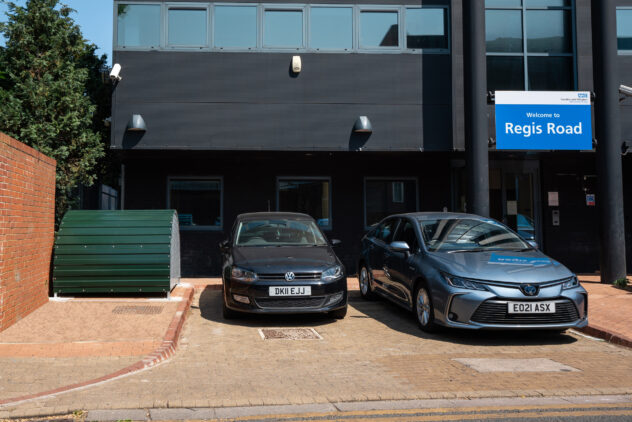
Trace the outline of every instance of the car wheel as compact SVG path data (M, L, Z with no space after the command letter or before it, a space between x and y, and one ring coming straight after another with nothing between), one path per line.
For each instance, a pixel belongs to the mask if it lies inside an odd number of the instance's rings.
M231 309L226 306L226 304L225 300L223 300L222 305L222 310L223 318L228 320L238 318L240 315L240 313Z
M343 308L332 311L329 312L329 314L332 318L337 319L344 319L347 313L348 306L346 306Z
M374 298L374 294L371 289L371 283L369 271L365 265L363 265L360 270L358 278L360 290L361 298L369 300Z
M431 298L428 289L424 284L417 287L415 294L414 310L416 319L419 326L424 332L433 332L437 330L437 327L434 321L434 310Z

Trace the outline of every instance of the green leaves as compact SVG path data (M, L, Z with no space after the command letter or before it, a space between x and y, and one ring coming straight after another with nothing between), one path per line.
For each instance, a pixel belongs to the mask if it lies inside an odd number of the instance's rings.
M8 21L0 27L0 32L6 37L6 47L0 51L0 130L57 160L57 179L56 214L59 219L73 201L72 191L80 184L90 185L96 180L98 166L105 155L105 144L109 138L109 133L102 120L110 115L110 97L109 86L104 83L100 73L105 64L106 56L96 57L96 46L87 43L71 17L72 9L62 5L58 8L58 0L28 0L23 7L8 1Z

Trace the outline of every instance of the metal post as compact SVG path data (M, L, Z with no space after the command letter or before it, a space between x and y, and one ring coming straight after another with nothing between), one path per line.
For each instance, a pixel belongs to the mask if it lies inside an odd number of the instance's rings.
M600 266L602 283L612 283L615 279L626 277L626 255L625 251L623 189L621 153L621 136L617 63L616 4L615 0L592 0L593 60L595 92L595 116L597 147L596 155L598 178L598 202L600 237Z
M466 172L467 182L467 211L484 216L489 216L489 188L488 135L486 59L485 26L485 0L463 0L464 39L465 129Z

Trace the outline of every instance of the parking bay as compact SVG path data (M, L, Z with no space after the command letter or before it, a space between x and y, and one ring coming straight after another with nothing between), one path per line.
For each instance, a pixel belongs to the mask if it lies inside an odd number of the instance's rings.
M383 300L367 302L360 299L357 291L350 292L350 309L345 320L335 320L319 315L297 316L249 316L226 322L221 315L221 291L206 289L196 295L176 356L158 367L121 379L55 398L56 405L76 404L89 409L133 405L137 407L220 406L309 403L365 400L604 394L632 394L632 378L624 374L632 374L632 351L574 333L446 331L432 335L421 332L409 313ZM283 338L283 328L293 328L291 338ZM318 335L308 335L297 328L313 329ZM261 333L265 330L274 334L267 339Z

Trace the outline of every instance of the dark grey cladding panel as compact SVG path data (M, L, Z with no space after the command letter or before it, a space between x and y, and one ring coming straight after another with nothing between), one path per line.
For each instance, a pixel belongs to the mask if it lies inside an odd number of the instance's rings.
M223 104L159 103L148 103L120 104L115 111L114 147L128 149L160 149L273 150L355 150L361 147L366 150L450 150L452 143L450 106L395 105L311 104L267 104L227 103ZM142 114L147 126L147 132L141 135L124 133L125 124L132 114ZM368 116L374 128L371 136L352 134L353 125L359 114Z
M116 100L118 105L130 102L221 102L346 104L365 103L374 104L438 104L447 105L451 103L451 59L449 55L425 54L318 54L293 53L301 55L303 71L295 77L289 73L292 53L236 53L180 52L115 52L114 61L121 64L123 79L117 87Z

